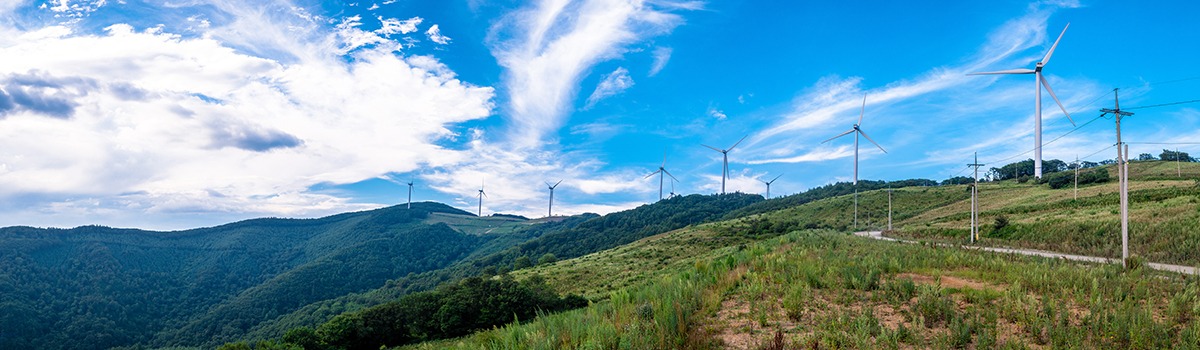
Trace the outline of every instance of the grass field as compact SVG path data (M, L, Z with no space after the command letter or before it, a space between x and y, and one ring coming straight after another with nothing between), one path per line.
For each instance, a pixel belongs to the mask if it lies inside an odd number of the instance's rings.
M581 293L593 301L589 307L516 323L463 338L410 346L419 349L557 349L566 348L627 349L944 348L1015 349L1036 348L1159 348L1200 349L1200 278L1143 270L992 253L919 244L898 244L845 235L853 229L853 196L841 196L755 216L685 228L598 253L514 272L518 277L545 276L560 292ZM1015 246L1111 257L1120 256L1115 173L1111 182L1080 187L1077 200L1071 187L1055 190L1043 185L1010 181L980 185L983 245ZM1131 165L1131 251L1151 261L1193 265L1200 263L1200 180L1199 164L1182 164L1183 178L1178 177L1171 162L1141 162ZM896 188L893 193L894 235L962 243L968 230L970 196L966 186ZM859 194L860 229L886 227L888 191L870 191ZM1007 220L1005 227L994 227L999 216Z
M719 248L690 258L692 263L611 290L606 298L585 308L486 331L466 338L416 345L411 348L509 349L612 348L632 349L719 348L773 349L780 348L1196 348L1200 347L1200 303L1196 297L1200 287L1194 279L1142 270L1125 271L1118 267L1068 263L1062 261L876 241L825 231L799 231L751 244ZM577 278L580 283L607 278L599 275ZM599 264L599 259L577 264ZM680 230L669 235L687 235Z

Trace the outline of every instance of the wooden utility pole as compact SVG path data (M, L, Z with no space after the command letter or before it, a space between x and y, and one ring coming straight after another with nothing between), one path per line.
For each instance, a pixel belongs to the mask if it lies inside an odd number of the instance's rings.
M1177 166L1177 177L1181 177L1181 171L1180 162L1179 157L1180 159L1180 154L1177 147L1176 147L1175 151L1175 155Z
M971 164L967 164L967 166L974 166L974 183L972 187L972 198L971 207L972 211L971 215L971 219L970 242L973 243L976 241L978 233L978 201L977 197L978 193L978 168L986 164L979 164L978 162L977 151L974 157L975 161Z
M889 186L888 193L889 197L888 208L888 231L892 231L892 190Z
M1121 111L1119 105L1119 89L1114 89L1114 93L1115 109L1109 109L1105 108L1100 110L1105 114L1113 114L1115 118L1117 145L1118 152L1117 156L1119 176L1121 224L1122 248L1122 261L1128 268L1128 180L1129 171L1128 166L1129 157L1128 145L1123 144L1121 140L1121 121L1122 117L1134 115L1133 113Z
M1077 157L1075 164L1074 185L1074 199L1078 201L1078 178L1080 166L1080 164L1078 156Z

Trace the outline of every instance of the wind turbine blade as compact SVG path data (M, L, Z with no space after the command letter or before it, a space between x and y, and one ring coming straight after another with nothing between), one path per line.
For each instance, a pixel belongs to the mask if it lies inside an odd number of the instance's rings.
M882 148L879 144L874 141L864 132L860 129L859 128L859 133L870 142L875 145L882 151L887 154L887 151Z
M835 139L846 135L851 133L855 131L855 129L852 129L850 130L838 135L824 141L822 141L822 143L826 143Z
M718 152L723 152L723 151L717 148L710 146L702 144L701 145L703 146Z
M1057 46L1068 28L1070 23L1068 23L1058 37L1052 46L1046 54L1041 62L1044 67L1049 61Z
M784 174L781 174L777 176L767 183L772 183L776 181L777 179L783 175Z
M749 136L747 135L746 135L734 144L733 146L729 147L727 151L734 149L736 147Z
M862 104L860 111L860 118L859 118L857 123L856 124L861 126L862 121L865 113L865 104L867 95L865 93L864 96Z
M978 72L966 74L969 75L990 75L1013 74L1032 74L1036 72L1031 69L1011 69L1009 70L998 71L986 72Z
M553 187L555 187L556 188L563 180L560 179Z
M1052 89L1043 75L1041 78L1041 83L1042 85L1067 117L1070 122L1071 122L1074 127L1075 123L1069 114Z
M644 177L645 178L647 179L653 176L654 175L658 174L661 170L661 169L651 173Z
M676 181L679 181L673 175L664 169L663 168L662 172L672 179Z

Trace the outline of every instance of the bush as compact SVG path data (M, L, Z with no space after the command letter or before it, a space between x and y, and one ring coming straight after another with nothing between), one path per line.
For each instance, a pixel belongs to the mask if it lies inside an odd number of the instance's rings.
M552 253L545 253L539 258L538 263L539 265L543 265L552 264L557 261L557 260L556 256Z
M1069 187L1074 185L1075 178L1074 171L1064 172L1056 173L1050 176L1045 177L1043 181L1049 185L1052 189L1060 189L1065 187ZM1095 169L1090 171L1080 172L1078 181L1080 185L1096 183L1103 183L1109 181L1108 171L1105 169Z
M922 286L915 307L916 311L923 319L923 323L926 328L932 328L939 323L948 321L954 316L955 308L953 302L940 293L940 288L928 286Z
M448 285L434 291L410 294L396 301L356 312L340 315L315 330L323 342L338 349L378 349L382 346L396 346L429 340L451 338L509 323L518 320L528 320L544 312L553 312L586 306L587 300L575 295L570 295L560 298L542 278L535 276L527 280L518 282L509 277L495 279L474 277L464 279L460 283Z
M868 269L856 266L846 266L842 271L845 288L866 291L875 290L878 286L880 271L874 268Z
M1009 221L1007 217L1003 216L998 216L995 220L993 227L993 231L998 231L1008 226L1009 225Z

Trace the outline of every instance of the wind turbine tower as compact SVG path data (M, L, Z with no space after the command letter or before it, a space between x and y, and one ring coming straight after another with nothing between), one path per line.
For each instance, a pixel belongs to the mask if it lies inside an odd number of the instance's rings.
M644 178L649 178L656 174L660 175L660 179L659 198L660 202L663 198L664 175L667 176L676 181L679 181L665 169L666 154L664 153L663 163L660 166L655 172L649 174Z
M773 179L769 181L762 181L766 186L766 198L768 199L772 198L770 196L770 188L771 184L777 180L778 178L782 176L782 174L780 174Z
M710 146L701 144L703 146L723 154L723 158L722 181L721 194L725 194L727 174L728 174L728 152L730 151L743 141L749 135L746 135L732 146L727 149L720 149Z
M479 199L478 214L476 214L480 217L482 217L482 200L487 196L484 190L484 186L482 180L481 183L481 187L478 192Z
M414 182L415 181L411 180L407 183L408 189L408 200L407 209L411 209L411 202L414 183Z
M860 110L860 117L857 123L852 126L852 129L824 141L821 143L826 143L851 133L855 133L855 150L854 173L853 183L855 188L854 201L854 227L857 228L858 208L858 192L857 188L858 172L859 144L859 135L860 135L876 146L885 153L888 153L881 146L874 141L860 128L865 111L865 107L866 95L864 95L862 106Z
M1044 87L1074 127L1075 123L1057 97L1043 75L1043 68L1048 63L1058 44L1069 27L1069 22L1041 61L1037 62L1034 69L1013 69L1000 71L971 73L968 75L1014 75L1031 74L1035 75L1035 132L1034 130L1035 144L1034 152L1035 154L1035 177L1039 179L1042 178L1042 97L1041 89Z
M548 182L545 182L549 190L550 195L549 196L549 200L548 217L552 217L552 211L554 195L554 189L564 180L561 180L556 183L552 185Z

